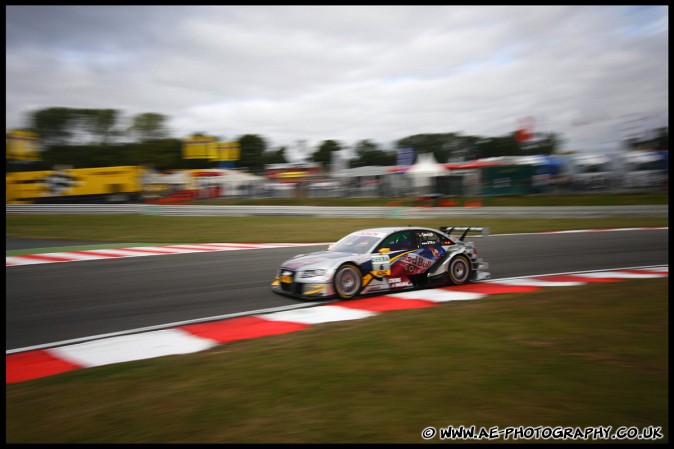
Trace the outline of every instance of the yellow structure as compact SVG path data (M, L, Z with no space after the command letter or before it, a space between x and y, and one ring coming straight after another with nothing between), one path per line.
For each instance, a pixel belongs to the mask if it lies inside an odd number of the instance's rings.
M215 151L213 156L210 160L217 161L236 161L240 159L240 144L237 142L215 142Z
M133 201L141 198L143 191L143 176L145 169L139 166L119 166L115 167L84 168L80 169L59 169L43 171L21 172L6 173L6 204L51 203L81 203L124 202Z
M38 136L35 132L17 130L6 131L6 160L25 161L34 161L39 160Z
M223 142L217 141L215 137L197 134L195 134L184 140L183 145L183 159L204 159L212 161L235 161L240 159L240 146L238 142Z
M197 134L195 134L184 140L183 146L183 159L206 159L210 160L215 154L214 144L216 141L215 137Z

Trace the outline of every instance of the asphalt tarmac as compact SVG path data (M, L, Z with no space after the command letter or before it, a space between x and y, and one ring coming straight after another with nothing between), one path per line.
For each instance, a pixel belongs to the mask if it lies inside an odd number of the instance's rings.
M237 251L214 251L142 257L119 257L68 263L48 263L6 267L6 350L110 333L190 321L237 315L248 315L279 307L296 306L304 301L279 295L271 291L270 284L281 263L294 255L325 249L325 244L300 248L294 247ZM668 264L668 229L640 231L494 235L475 241L479 256L488 262L493 279L661 265ZM39 240L38 245L53 244L55 241ZM74 245L84 242L67 242Z

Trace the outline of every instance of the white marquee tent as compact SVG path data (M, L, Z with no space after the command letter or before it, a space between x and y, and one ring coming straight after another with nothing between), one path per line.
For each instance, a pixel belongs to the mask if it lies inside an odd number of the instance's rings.
M433 154L434 153L422 153L424 154L419 154L416 163L411 168L406 171L406 175L412 179L414 188L424 191L423 193L430 193L425 191L433 185L433 178L447 173L447 169L441 164L437 162Z

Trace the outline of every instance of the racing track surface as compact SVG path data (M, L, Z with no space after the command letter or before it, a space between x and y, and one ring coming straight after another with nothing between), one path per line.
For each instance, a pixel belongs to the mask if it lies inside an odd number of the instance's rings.
M282 248L182 254L6 267L6 350L14 349L115 332L297 304L303 302L271 293L269 285L281 262L298 253L324 249L325 245L296 248ZM499 278L567 272L668 264L668 229L597 232L506 235L498 235L475 239L479 255L491 264L492 279Z

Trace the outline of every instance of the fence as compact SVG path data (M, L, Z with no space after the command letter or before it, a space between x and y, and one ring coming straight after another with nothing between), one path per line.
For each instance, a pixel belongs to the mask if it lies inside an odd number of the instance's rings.
M351 207L329 206L208 206L186 205L111 204L31 205L6 205L6 214L118 214L144 214L172 216L277 216L339 217L346 218L448 218L468 216L473 217L518 218L535 218L625 216L668 216L668 205L620 206L579 206L557 207Z

